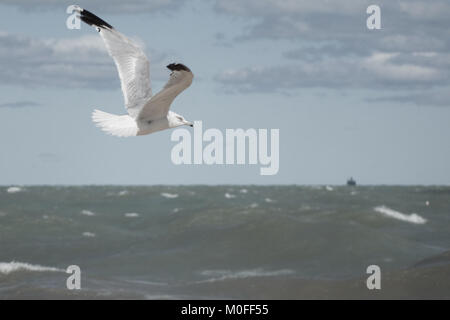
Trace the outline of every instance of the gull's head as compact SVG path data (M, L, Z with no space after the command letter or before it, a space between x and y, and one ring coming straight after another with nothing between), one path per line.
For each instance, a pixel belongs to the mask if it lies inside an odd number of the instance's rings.
M171 69L171 79L172 77L177 78L179 74L181 77L181 81L186 82L188 83L188 87L191 84L194 76L192 72L188 67L183 64L179 63L172 63L166 66L170 71Z
M180 126L185 125L192 127L193 127L193 123L189 121L187 121L184 117L180 115L170 111L169 114L169 122L171 127L176 127Z

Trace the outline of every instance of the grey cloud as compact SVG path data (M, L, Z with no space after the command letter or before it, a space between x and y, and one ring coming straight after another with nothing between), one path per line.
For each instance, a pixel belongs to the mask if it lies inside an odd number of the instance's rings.
M254 23L247 31L248 40L260 37L273 38L295 38L302 41L306 38L317 39L337 38L336 36L347 36L349 32L353 35L365 33L366 9L374 1L366 0L346 0L336 1L318 0L314 1L306 0L285 1L273 0L216 0L215 8L217 12L234 16L240 16ZM382 23L383 29L390 32L396 30L405 33L414 33L418 30L441 31L444 24L448 26L448 12L450 12L450 3L445 0L431 0L427 1L409 0L380 0L375 3L381 7Z
M69 40L36 39L12 34L0 33L0 82L4 84L12 84L24 86L93 87L100 88L106 88L114 85L114 66L109 59L105 49L102 49L93 36Z
M449 75L448 70L439 68L439 66L397 61L399 54L375 53L369 56L356 58L352 56L326 57L313 63L306 60L296 61L287 65L255 67L249 67L237 70L224 71L214 79L229 89L240 92L274 92L287 89L293 89L309 87L344 88L401 89L422 89L449 82Z
M287 39L299 45L306 43L312 43L318 47L331 44L340 48L342 53L362 53L367 54L368 50L374 51L403 52L421 51L425 50L429 51L446 52L450 49L450 20L447 15L450 10L450 2L443 0L418 1L412 0L381 0L377 1L381 8L381 18L382 30L371 31L366 28L366 7L374 2L367 0L346 0L336 1L318 0L314 1L304 0L287 1L269 0L216 0L216 11L234 17L238 16L248 23L248 27L235 39L241 41L251 41L257 39L267 39L274 40Z
M142 13L165 12L170 12L178 10L184 3L184 0L130 0L126 1L118 0L98 0L94 1L80 0L80 1L64 0L0 0L0 4L8 5L17 7L22 10L27 11L60 10L65 10L69 5L76 4L92 11L97 11L105 13L111 13L115 14L122 13Z
M16 102L12 102L0 103L0 108L19 108L30 107L34 107L41 106L41 104L35 102L29 101L18 101Z
M379 97L370 98L366 99L368 102L373 103L393 102L409 104L420 106L450 107L450 87L444 87L437 90L429 90L421 92L405 94L400 94L383 96Z
M290 1L264 0L217 0L215 8L217 12L235 17L240 15L249 25L234 41L252 41L256 39L264 39L274 41L289 40L290 46L298 47L279 52L288 62L282 60L276 65L267 65L248 67L237 70L227 70L216 76L215 80L219 82L227 92L274 92L308 87L377 89L387 93L383 99L394 99L399 102L415 99L422 104L422 97L430 96L425 91L450 85L450 20L447 15L450 10L450 3L442 0L421 1L411 0L381 0L376 3L381 7L382 30L367 30L366 25L366 8L374 2L364 0L330 1L323 0L311 1L302 0ZM408 99L388 93L398 89L409 90ZM447 102L433 100L433 105L445 105Z
M118 76L113 60L109 56L100 37L96 34L77 38L57 39L39 39L0 32L0 83L34 87L43 86L48 86L68 88L86 88L107 89L120 87ZM165 58L165 54L154 52L149 55L153 65L157 67L162 64Z

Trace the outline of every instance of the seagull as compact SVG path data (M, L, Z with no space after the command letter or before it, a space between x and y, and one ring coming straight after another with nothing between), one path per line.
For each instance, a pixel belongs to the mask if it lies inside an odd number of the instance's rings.
M169 80L160 92L152 96L150 80L149 61L141 48L106 22L92 13L78 6L74 6L74 10L78 13L78 17L84 22L96 28L103 40L109 55L113 58L119 74L127 115L115 115L98 110L94 110L92 117L93 122L105 132L114 136L125 137L145 135L159 131L184 125L193 127L193 123L188 121L181 115L169 110L172 103L177 96L191 85L194 75L188 67L180 63L172 63L166 66L171 71Z

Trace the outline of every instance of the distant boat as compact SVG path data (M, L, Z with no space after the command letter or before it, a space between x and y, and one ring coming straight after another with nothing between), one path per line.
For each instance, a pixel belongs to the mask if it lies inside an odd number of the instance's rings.
M351 178L347 180L347 186L356 186L356 182L351 176Z

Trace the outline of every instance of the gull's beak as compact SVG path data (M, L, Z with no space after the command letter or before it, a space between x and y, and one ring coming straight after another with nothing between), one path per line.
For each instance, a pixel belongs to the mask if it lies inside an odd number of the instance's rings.
M185 124L191 127L195 126L194 125L192 122L186 121L186 123Z

